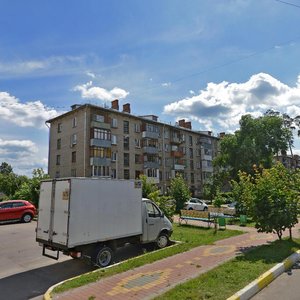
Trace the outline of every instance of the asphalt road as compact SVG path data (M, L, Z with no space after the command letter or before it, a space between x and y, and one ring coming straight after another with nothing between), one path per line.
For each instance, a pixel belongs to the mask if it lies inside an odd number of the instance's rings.
M283 299L290 300L300 300L300 264L299 262L294 265L292 269L284 273L277 278L272 282L265 288L253 297L252 296L251 300L279 300Z
M60 255L60 259L58 261L42 256L42 249L35 240L35 232L36 222L34 221L28 224L17 223L13 224L4 224L0 225L0 300L4 299L17 300L22 300L34 298L45 293L49 287L59 282L72 277L94 270L95 268L80 260L74 260L64 255ZM143 250L141 247L129 245L118 251L116 255L115 262L121 261L128 258L141 254Z

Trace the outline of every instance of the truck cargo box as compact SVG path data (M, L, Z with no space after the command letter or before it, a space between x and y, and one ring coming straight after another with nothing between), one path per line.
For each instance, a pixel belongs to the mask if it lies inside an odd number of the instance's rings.
M81 245L142 234L142 190L140 181L85 178L65 178L67 179L44 180L41 184L37 230L37 240L50 242L54 245L58 245L66 249Z

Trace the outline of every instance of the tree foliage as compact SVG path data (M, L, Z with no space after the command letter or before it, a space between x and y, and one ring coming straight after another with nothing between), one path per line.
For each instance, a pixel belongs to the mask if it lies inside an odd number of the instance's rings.
M38 207L39 197L40 188L40 184L41 180L49 178L49 176L48 175L44 173L43 169L39 168L38 169L34 169L32 173L32 178L27 180L28 181L23 182L19 189L15 192L14 197L16 199L21 199L28 200L33 203L36 207Z
M280 151L286 151L293 134L290 129L284 126L283 118L273 115L265 115L254 119L251 115L243 115L239 123L241 128L233 134L225 136L220 143L220 155L218 155L214 162L215 166L227 170L231 178L237 179L238 171L243 171L253 175L253 165L261 165L265 168L271 168L274 154L276 154Z
M300 175L299 171L291 171L285 168L282 164L279 163L269 169L255 168L253 176L242 172L239 173L239 182L233 182L233 194L241 205L244 206L247 212L253 219L256 224L256 228L261 232L275 232L280 240L285 229L289 229L291 238L291 229L298 221L297 217L300 211L299 209L300 191Z
M184 203L188 201L189 200L191 196L188 185L187 184L184 180L182 176L179 174L177 174L176 177L171 180L170 192L170 196L175 200L176 206L176 212L178 212L184 207Z
M156 203L159 207L170 220L172 220L172 218L175 212L175 207L174 203L170 201L170 196L167 196L161 195L159 190L155 184L150 181L149 180L146 175L142 175L141 174L140 179L142 182L142 196L151 200Z

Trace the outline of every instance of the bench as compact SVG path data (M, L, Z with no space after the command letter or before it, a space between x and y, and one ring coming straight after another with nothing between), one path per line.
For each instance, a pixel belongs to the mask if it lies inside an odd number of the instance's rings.
M207 222L207 223L210 228L211 223L214 223L215 219L210 217L210 213L207 211L188 210L180 210L179 224L181 224L183 220L187 225L188 220L201 221Z

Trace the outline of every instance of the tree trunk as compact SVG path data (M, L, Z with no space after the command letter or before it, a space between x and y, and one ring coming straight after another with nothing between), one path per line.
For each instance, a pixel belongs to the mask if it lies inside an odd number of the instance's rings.
M277 232L277 235L280 241L282 238L282 232L283 231L279 230L275 232Z
M289 239L293 240L292 239L292 227L289 227Z

